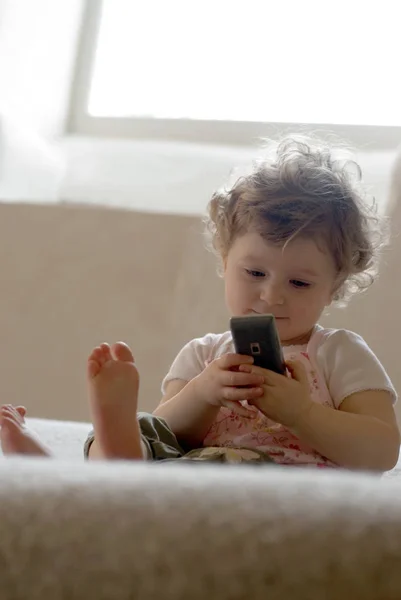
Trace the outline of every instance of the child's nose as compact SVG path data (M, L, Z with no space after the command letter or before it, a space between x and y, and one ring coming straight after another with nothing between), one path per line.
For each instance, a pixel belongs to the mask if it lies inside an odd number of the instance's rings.
M270 281L266 282L262 289L261 295L261 299L269 306L281 305L284 304L284 291L280 284Z

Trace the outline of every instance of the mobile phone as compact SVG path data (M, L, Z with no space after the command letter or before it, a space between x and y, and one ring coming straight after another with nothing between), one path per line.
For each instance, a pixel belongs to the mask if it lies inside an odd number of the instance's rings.
M230 318L230 326L236 353L243 355L248 355L254 357L254 365L266 369L276 372L280 374L285 374L286 370L283 353L278 334L274 316L270 314L264 315L253 315Z

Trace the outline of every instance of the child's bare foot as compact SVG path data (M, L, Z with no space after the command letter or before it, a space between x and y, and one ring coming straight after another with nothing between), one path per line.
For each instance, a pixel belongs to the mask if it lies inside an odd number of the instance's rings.
M38 439L35 434L26 427L25 422L25 418L26 411L24 407L15 407L11 405L3 405L0 410L0 441L2 450L5 455L20 454L40 456L51 456L50 452Z
M137 420L137 405L138 399L139 377L130 348L122 343L117 343L110 348L106 343L94 349L88 360L88 372L89 396L95 434L95 438L103 457L107 459L143 459L139 428Z

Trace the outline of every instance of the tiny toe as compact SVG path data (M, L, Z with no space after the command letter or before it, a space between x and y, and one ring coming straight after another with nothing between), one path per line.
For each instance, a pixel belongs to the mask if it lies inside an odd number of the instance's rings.
M19 431L21 431L21 427L19 423L16 419L9 415L3 417L2 422L2 428L8 429L9 430L13 429Z
M24 419L22 415L19 412L13 405L10 405L6 407L6 412L2 414L5 414L15 422L21 425L25 424L24 423Z
M99 354L100 348L101 347L97 347L93 348L89 356L89 360L93 360Z
M88 359L87 368L87 373L89 378L92 379L98 375L101 369L101 364L96 360L90 358Z
M104 364L109 361L112 360L112 356L109 344L105 343L103 343L100 347L100 360L102 364Z
M100 363L101 364L105 362L104 355L104 351L101 346L96 346L92 351L89 357L89 360L95 361Z
M89 378L94 378L98 374L101 369L103 361L101 348L99 346L94 348L88 358L87 367L87 373Z
M117 360L124 362L134 362L134 357L131 350L128 345L122 342L118 342L113 344L111 348L112 356Z

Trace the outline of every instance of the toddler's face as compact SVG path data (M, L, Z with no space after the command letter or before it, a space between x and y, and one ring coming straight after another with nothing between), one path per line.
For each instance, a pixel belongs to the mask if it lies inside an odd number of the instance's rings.
M228 254L225 264L225 285L227 306L233 316L271 313L275 316L280 337L283 344L307 343L313 328L318 321L324 308L331 303L334 290L336 273L332 257L323 247L319 247L312 239L295 238L285 248L266 242L258 233L248 233L236 239Z

